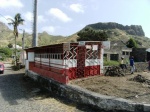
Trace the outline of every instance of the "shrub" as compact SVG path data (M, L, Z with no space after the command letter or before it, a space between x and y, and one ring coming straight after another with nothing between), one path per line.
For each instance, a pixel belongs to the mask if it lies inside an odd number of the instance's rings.
M19 70L20 68L20 66L18 66L14 65L13 67L12 65L12 69L15 71Z
M9 48L12 48L13 46L10 42L8 45Z
M138 47L136 42L135 39L131 38L127 41L126 46L129 48L137 48Z
M6 59L6 55L4 53L0 53L1 58L0 59L2 61L4 61Z
M109 60L111 61L104 60L104 66L118 66L119 64L119 62L117 61Z
M11 57L12 53L12 50L9 48L0 48L0 53L4 54L6 57Z

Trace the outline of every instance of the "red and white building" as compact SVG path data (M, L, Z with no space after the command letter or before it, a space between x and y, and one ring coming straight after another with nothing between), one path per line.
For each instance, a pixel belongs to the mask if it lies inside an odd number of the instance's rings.
M35 47L27 49L26 50L27 59L26 60L26 71L31 71L36 73L44 77L52 79L61 83L63 83L65 84L69 82L69 80L91 76L97 75L101 75L103 72L103 51L102 42L98 41L81 41L77 43L65 43L53 45L43 46L39 47Z

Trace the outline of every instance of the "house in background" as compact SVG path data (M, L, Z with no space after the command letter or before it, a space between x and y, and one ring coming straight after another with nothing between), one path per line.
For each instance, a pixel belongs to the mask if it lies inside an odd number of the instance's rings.
M144 48L141 46L138 48L127 48L123 41L111 41L110 44L110 49L105 49L104 52L104 58L109 61L110 60L118 61L122 58L120 57L125 57L123 58L128 59L131 57L129 56L134 56L135 63L136 62L145 62L149 60L150 60L150 48Z
M122 56L127 59L129 59L130 55L132 51L132 48L127 48L125 44L121 41L111 41L110 44L110 49L108 49L104 50L104 56L106 59L106 60L110 61L108 60L112 60L116 61L120 60L120 59Z
M18 45L16 45L16 49L22 49L22 47ZM15 44L13 44L13 48L15 48Z

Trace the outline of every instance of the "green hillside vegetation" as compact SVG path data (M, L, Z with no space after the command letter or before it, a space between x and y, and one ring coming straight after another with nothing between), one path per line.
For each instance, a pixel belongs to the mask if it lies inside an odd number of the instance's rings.
M126 42L131 38L133 38L136 42L138 47L147 47L145 48L150 47L150 38L144 36L132 35L131 35L124 31L119 29L110 29L112 30L107 30L107 34L109 38L108 39L108 40L113 41L119 41L120 40Z
M107 41L108 39L108 37L106 33L107 32L91 29L93 28L88 28L88 27L84 29L79 32L78 32L77 36L78 34L79 38L77 38L77 41Z
M138 47L146 47L146 48L150 47L150 38L146 37L145 38L145 34L141 26L139 25L124 26L120 24L116 23L108 22L110 23L98 23L92 24L85 26L86 27L81 30L81 31L85 29L86 28L93 28L95 30L101 31L105 31L108 37L108 40L113 41L123 41L125 43L131 38L133 38L136 42Z
M137 47L137 42L132 38L131 38L127 41L126 46L129 48L137 48L138 46Z
M6 24L5 26L5 24L0 22L0 41L1 39L0 43L0 47L5 47L9 45L7 44L13 44L15 43L15 39L14 36L13 31L8 28ZM60 43L63 38L64 40L64 37L62 36L56 36L50 35L46 32L42 32L44 33L39 33L38 35L39 39L38 40L39 46L46 45L54 44L59 43ZM25 33L25 47L31 47L32 45L32 34ZM17 45L23 46L22 45L22 36L24 35L20 34L19 33L17 40Z
M6 58L10 58L12 55L13 50L6 47L5 48L1 47L0 50L0 58L1 56L0 60L2 60L2 61L6 59Z
M40 46L54 44L59 43L59 39L60 40L65 38L62 36L56 36L50 35L46 32L45 32L38 34L39 39L38 42Z
M67 37L61 36L56 36L50 35L46 32L39 33L38 36L39 37L38 42L39 46L54 44L56 44L66 42L76 42L79 37L77 34L81 31L88 27L89 29L89 27L96 31L104 32L107 34L108 38L108 40L113 41L120 41L127 42L130 38L134 38L134 39L136 42L138 47L146 47L146 48L150 47L150 38L143 36L145 35L143 30L141 26L137 25L128 26L124 26L120 24L116 23L97 23L95 24L93 24L85 26L86 27L80 30L80 31L73 34ZM4 24L0 22L0 39L1 39L0 43L0 47L3 47L8 45L9 43L14 44L14 36L12 30L11 30ZM25 47L31 47L32 45L32 34L25 33ZM18 38L17 39L17 43L18 45L22 45L22 34L19 34ZM137 33L131 34L130 30L134 31L135 32ZM96 27L94 26L96 25Z

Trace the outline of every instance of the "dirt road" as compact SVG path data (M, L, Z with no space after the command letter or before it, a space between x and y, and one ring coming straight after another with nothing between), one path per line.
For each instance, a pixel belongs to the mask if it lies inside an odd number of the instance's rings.
M24 74L24 70L17 71L13 71L11 70L11 66L9 63L5 63L5 70L4 74L1 74L0 77L0 112L85 112L83 111L90 112L96 112L96 111L88 107L84 106L79 106L65 99L63 99L51 94L47 91L44 91L40 89L38 84L27 78L23 79Z

